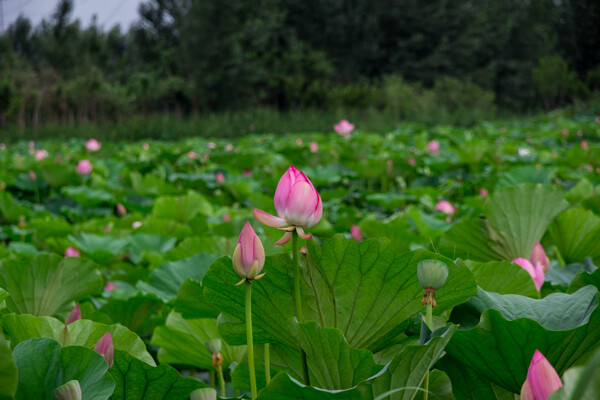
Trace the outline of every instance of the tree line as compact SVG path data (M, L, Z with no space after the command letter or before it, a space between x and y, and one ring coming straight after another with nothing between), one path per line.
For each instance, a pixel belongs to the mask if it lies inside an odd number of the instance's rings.
M187 114L217 111L234 111L265 107L281 110L358 108L373 109L392 109L403 118L442 107L448 110L498 107L515 111L559 107L578 98L587 98L600 88L600 2L593 0L150 0L139 5L139 18L127 32L116 26L105 30L94 20L87 27L73 17L73 0L60 0L53 14L35 26L22 15L0 35L0 125L36 126L45 122L74 123L86 121L116 121L130 115L156 113Z

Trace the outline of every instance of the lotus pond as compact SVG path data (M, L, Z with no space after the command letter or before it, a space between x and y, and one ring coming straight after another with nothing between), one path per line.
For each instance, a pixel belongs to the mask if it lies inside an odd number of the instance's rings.
M479 125L469 129L406 125L383 135L357 131L282 136L252 135L236 140L196 139L174 142L101 143L82 139L0 144L0 399L198 399L231 398L286 399L515 399L600 399L600 310L598 306L600 247L600 119L555 119Z

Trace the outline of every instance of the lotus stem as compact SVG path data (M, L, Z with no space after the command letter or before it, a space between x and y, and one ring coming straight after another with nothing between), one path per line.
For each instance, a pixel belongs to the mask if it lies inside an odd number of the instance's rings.
M300 273L298 255L298 233L295 231L292 232L292 251L294 270L294 275L295 295L294 297L296 309L296 316L299 323L303 323L300 284ZM308 371L307 359L306 354L300 346L300 356L302 364L302 371L304 383L310 386L310 381Z
M220 365L217 369L218 378L221 388L221 396L224 397L226 396L226 388L225 381L223 373L223 367L221 366Z
M251 389L252 399L256 399L257 395L257 389L255 367L254 360L253 337L252 329L251 292L251 282L247 281L246 284L246 295L245 299L246 305L246 321L247 341L248 355L249 373Z
M267 386L269 384L271 379L270 370L270 347L269 343L265 343L264 346L264 354L265 370L266 382Z
M434 330L432 328L433 324L432 309L433 309L432 300L433 300L431 295L430 294L427 298L426 311L426 322L427 326L430 330ZM428 400L428 396L429 392L428 393L429 381L429 369L428 369L425 376L424 384L424 388L425 392L423 394L423 400Z

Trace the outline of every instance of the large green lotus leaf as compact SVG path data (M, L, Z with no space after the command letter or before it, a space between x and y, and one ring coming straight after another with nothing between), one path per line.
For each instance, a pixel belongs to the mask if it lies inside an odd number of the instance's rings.
M115 204L116 202L114 194L102 189L96 189L85 186L80 186L76 187L66 187L62 189L64 195L73 199L84 208L89 208L105 204L107 203L111 205Z
M89 260L78 258L63 258L55 254L40 254L34 258L32 262L6 259L0 265L0 287L4 288L10 295L6 302L9 311L20 313L29 313L35 315L52 315L59 311L70 302L91 294L101 293L103 285L103 280L94 263Z
M403 254L394 251L389 241L370 240L359 242L345 239L341 234L324 240L322 246L311 240L307 244L309 257L301 256L301 286L304 320L315 320L323 327L335 327L340 329L352 347L377 351L387 346L389 341L401 331L403 322L424 309L421 303L423 290L417 279L417 263L427 259L436 259L446 263L449 268L449 276L445 285L437 291L438 306L433 311L438 315L451 308L466 301L476 293L476 285L472 274L460 260L456 264L444 257L421 249ZM292 296L293 290L293 272L290 255L268 256L263 271L267 273L262 279L253 283L253 321L258 333L256 343L277 341L292 347L296 346L286 320L296 314ZM205 297L228 316L230 324L226 327L221 325L221 331L229 342L235 344L244 344L246 339L242 329L235 329L233 325L245 321L244 286L233 286L240 280L233 270L231 259L224 257L215 261L203 281Z
M440 240L439 247L440 253L450 258L460 258L482 262L507 259L502 248L489 236L489 228L487 220L482 218L466 218L453 224L451 228L443 234Z
M359 387L346 390L327 390L306 386L294 378L283 372L273 377L268 387L261 390L258 394L257 400L279 400L283 399L290 400L366 400L368 397L366 389L367 384L361 384Z
M16 396L17 400L45 399L54 400L53 390L71 380L79 380L83 398L93 400L107 400L113 392L115 383L108 373L108 365L102 356L90 349L79 346L61 347L59 343L49 338L34 338L17 345L12 352L19 371L19 384Z
M117 384L111 399L116 400L174 400L187 399L192 391L197 389L206 387L205 384L193 378L183 378L178 371L167 365L162 365L153 367L131 356L127 353L119 350L115 350L114 355L114 364L109 373Z
M372 353L367 350L352 349L338 328L321 328L315 321L311 321L298 324L295 318L289 322L293 335L307 355L311 386L332 390L350 389L381 371L382 366L376 364Z
M536 349L542 352L560 374L569 367L583 363L591 355L590 351L600 346L600 310L597 306L598 302L596 287L588 286L571 295L555 294L540 300L531 299L515 295L500 295L480 292L472 302L476 308L482 309L488 307L498 308L483 311L478 325L472 329L456 331L445 351L455 360L455 368L469 367L495 384L518 394L525 379L529 363Z
M600 351L596 351L589 361L583 366L571 368L565 372L562 378L563 382L563 387L552 393L548 400L596 400L600 398Z
M545 274L545 281L549 282L553 285L558 286L568 287L578 274L586 273L590 274L594 272L597 268L590 258L586 258L583 263L570 264L560 268L552 262L549 269ZM576 290L584 286L586 285L581 285Z
M385 221L381 221L376 219L371 219L361 222L360 227L363 234L366 238L388 238L397 250L402 251L408 251L412 242L418 242L418 237L413 233L411 233L411 224L404 215L398 215Z
M429 384L429 394L428 398L431 398L437 400L455 400L452 390L452 383L450 379L446 373L437 369L433 369L435 370L430 371ZM419 391L414 398L417 400L422 400L424 392Z
M481 263L472 261L466 261L467 265L474 275L478 286L486 291L502 294L517 294L529 297L538 297L538 292L534 283L528 272L517 264L506 261L493 261L485 263Z
M18 384L18 374L17 367L15 363L10 345L8 341L0 339L0 399L8 399L13 398L16 393Z
M140 233L132 236L129 239L130 260L135 264L139 264L147 254L157 254L161 256L172 249L176 243L176 238L157 235Z
M147 282L138 282L136 286L145 292L155 294L164 301L167 302L175 298L182 284L189 278L199 281L201 281L212 263L218 256L213 254L201 252L189 257L178 261L170 262L165 262L158 268L152 271Z
M151 317L162 308L163 302L152 294L148 295L139 294L126 299L110 298L99 310L100 312L108 315L113 322L121 324L125 326L129 329L141 335L145 334L151 329L154 322Z
M567 293L573 293L583 287L587 285L594 285L600 291L600 269L595 269L592 273L585 270L580 270L575 276L570 283L567 289Z
M161 235L175 237L179 240L182 240L186 237L194 235L192 229L183 224L170 219L154 217L150 216L144 219L142 226L137 229L136 232L141 233Z
M215 319L198 319L186 320L179 313L172 311L167 318L165 325L155 328L151 343L160 347L158 354L159 361L163 363L180 364L206 369L215 370L212 361L212 353L206 348L205 343L215 339L222 339L218 331ZM222 340L222 345L223 365L228 366L234 362L240 363L246 351L246 346L230 346Z
M575 263L582 262L588 257L595 259L600 258L600 242L598 239L600 236L600 217L596 216L593 212L578 208L573 208L562 213L553 221L548 230L554 244L558 250L561 256L566 263Z
M20 204L9 192L5 191L0 191L0 219L8 223L17 223L21 217L27 217L30 213L29 209L25 206Z
M11 340L11 345L14 346L31 338L45 337L54 339L64 346L83 346L89 348L93 348L101 337L110 330L114 348L126 351L135 357L151 365L155 365L153 358L148 352L144 343L139 336L120 325L107 325L89 320L80 320L70 323L65 331L65 325L57 319L50 317L38 317L27 314L7 314L2 316L2 326L7 339Z
M129 241L124 238L119 238L109 235L99 235L84 233L74 236L70 235L68 238L73 244L87 256L97 262L102 263L108 263L114 260L115 256L124 253Z
M233 254L237 240L237 238L227 238L214 236L208 237L199 237L195 236L187 238L166 254L165 260L176 261L191 257L201 252L223 255L224 254Z
M555 175L557 168L554 167L550 168L539 168L532 165L522 166L513 168L509 171L502 174L495 188L497 190L508 187L515 186L522 183L545 184L550 184L554 175Z
M56 187L69 185L73 185L74 182L80 182L81 178L74 167L68 164L46 163L39 166L39 170L43 178L52 186Z
M484 205L483 213L487 217L490 228L490 235L503 249L507 259L511 260L520 257L528 257L535 243L540 241L548 226L554 218L569 206L559 188L539 184L535 185L526 183L496 191Z
M178 196L164 196L158 197L155 201L152 213L155 216L174 220L180 222L187 223L194 219L198 214L207 215L211 215L213 210L211 204L203 196L196 192L190 190L186 195Z
M175 300L175 310L183 315L183 317L187 319L202 318L218 318L220 312L204 297L202 283L192 279L187 279L181 286Z

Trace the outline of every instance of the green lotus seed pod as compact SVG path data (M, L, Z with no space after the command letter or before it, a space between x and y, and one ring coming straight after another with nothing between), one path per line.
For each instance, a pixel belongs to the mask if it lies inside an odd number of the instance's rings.
M80 385L77 380L72 380L59 387L54 390L54 395L56 400L82 400L82 393Z
M419 281L424 289L429 287L437 289L444 285L448 275L448 268L446 264L440 261L436 260L426 260L419 263L417 268Z
M218 353L220 352L222 347L222 343L221 339L213 339L206 343L205 344L206 348L213 354Z
M203 388L193 391L190 395L190 400L216 400L217 396L217 392L215 389L211 388Z

